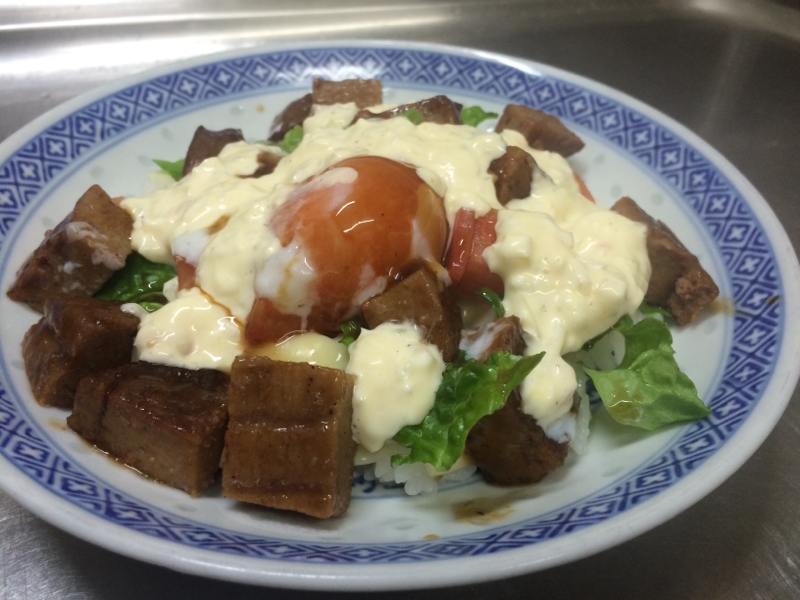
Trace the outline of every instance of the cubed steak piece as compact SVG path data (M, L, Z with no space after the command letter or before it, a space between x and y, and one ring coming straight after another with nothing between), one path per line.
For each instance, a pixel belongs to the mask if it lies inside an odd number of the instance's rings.
M414 109L421 114L425 122L441 124L462 124L460 113L462 106L443 95L439 95L424 100L399 106L379 113L373 113L368 110L360 110L353 121L363 118L371 118L388 119L403 115L410 109Z
M342 371L308 364L274 361L264 357L240 357L232 364L229 403L229 422L222 461L223 495L232 499L278 509L295 511L319 518L328 518L342 513L349 507L356 444L351 438L353 378Z
M465 351L467 357L481 363L486 361L495 351L506 351L521 356L526 346L520 321L516 315L497 319L480 327L463 331L459 348Z
M568 453L568 444L557 442L547 437L543 429L538 425L533 417L522 412L520 394L516 389L509 397L503 407L478 421L468 435L466 448L487 481L502 485L523 485L538 482L547 474L563 465Z
M382 323L389 321L396 322L411 321L423 330L426 341L437 346L441 352L445 362L452 362L457 355L462 325L461 313L455 300L450 293L431 271L424 267L417 270L386 291L373 297L362 304L362 313L369 327L373 329Z
M495 127L495 132L502 132L505 128L517 131L525 137L529 146L535 149L557 152L566 158L584 148L582 140L565 126L557 117L523 105L508 104Z
M100 449L149 477L196 496L212 482L219 468L227 419L226 402L229 376L221 372L212 370L189 370L176 367L137 362L84 377L79 384L72 413L67 420L69 427Z
M313 102L312 94L309 93L286 106L283 111L276 116L270 128L269 135L269 141L276 142L282 141L286 134L297 125L302 125L306 118L310 116L312 108Z
M217 157L226 145L245 140L240 129L226 129L218 131L211 131L200 125L196 130L188 148L185 158L182 173L184 177L190 173L198 165L208 158Z
M44 406L72 407L76 388L81 378L89 373L125 364L130 362L139 319L120 310L121 302L100 300L87 296L58 294L47 298L44 307L44 316L28 330L23 339L22 352L26 371L34 397L38 403Z
M331 81L315 78L312 87L312 103L324 105L355 103L356 107L362 109L382 103L382 85L380 80L372 79L353 79L338 81Z
M532 156L527 152L516 146L508 146L504 155L490 163L489 171L496 176L495 183L496 195L499 202L504 206L511 200L530 197L536 163Z
M518 389L513 391L506 402L500 409L478 421L467 437L466 449L489 482L505 485L518 485L534 483L540 480L548 473L563 465L568 452L568 444L557 442L547 437L544 431L531 416L522 412L520 395ZM462 346L470 357L480 362L485 361L493 352L503 350L518 354L524 352L525 345L519 320L515 317L500 319L474 330L465 331Z
M650 304L664 308L670 312L678 325L687 324L695 320L702 310L711 304L719 294L719 288L708 273L703 269L697 257L688 250L666 224L652 218L629 197L624 197L615 203L611 209L631 220L647 225L647 249L652 271L645 299Z
M18 271L16 281L6 294L11 300L28 303L34 310L42 312L45 298L57 293L66 293L91 295L97 292L114 272L122 268L131 251L130 236L132 229L132 220L126 211L116 205L100 186L94 184L78 200L72 212L54 229L47 232L43 241Z

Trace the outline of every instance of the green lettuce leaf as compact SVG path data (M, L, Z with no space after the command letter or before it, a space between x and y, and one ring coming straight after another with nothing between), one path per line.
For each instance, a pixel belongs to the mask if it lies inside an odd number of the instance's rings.
M111 277L95 296L100 299L138 303L150 313L164 305L167 301L163 296L163 287L166 282L176 276L176 269L170 265L151 262L136 252L132 252L127 258L125 266Z
M281 149L288 154L292 153L299 145L303 138L304 133L301 125L295 125L292 129L287 132L280 144Z
M486 287L480 289L477 293L485 299L487 300L498 317L501 318L505 316L505 308L499 295L491 289Z
M475 127L485 120L498 117L497 113L484 111L480 106L471 106L462 108L461 113L461 119L463 124Z
M620 423L652 431L674 423L699 419L710 415L710 410L698 396L694 384L680 369L674 358L671 333L664 322L655 318L646 318L635 325L630 317L623 317L613 329L625 336L625 354L619 368L605 371L583 368L592 380L603 402L611 416Z
M666 318L672 318L671 314L668 310L648 304L648 303L643 301L639 307L638 310L645 315L660 315Z
M361 326L356 320L351 320L339 325L340 329L344 337L338 341L348 347L357 339L361 331Z
M478 420L500 408L506 401L509 395L538 364L544 353L522 357L503 351L494 352L483 364L472 360L464 360L462 356L446 368L431 411L420 424L404 427L393 438L402 445L411 448L411 454L393 456L393 464L424 462L430 464L440 471L448 471L464 451L467 435Z
M402 115L410 121L415 125L418 125L425 122L425 117L416 109L412 107L407 109Z
M175 181L179 181L182 177L182 173L184 165L184 158L173 162L157 159L153 159L153 162L165 172L171 176Z

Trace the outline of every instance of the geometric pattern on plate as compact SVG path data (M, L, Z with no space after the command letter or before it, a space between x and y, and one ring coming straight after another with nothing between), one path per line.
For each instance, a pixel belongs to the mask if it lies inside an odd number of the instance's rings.
M774 253L762 227L735 187L709 160L689 144L634 109L599 93L548 75L533 74L499 62L455 54L394 48L340 47L273 52L211 63L161 76L123 89L72 113L26 143L0 166L0 246L36 195L68 165L80 164L83 153L123 132L147 125L151 119L193 106L273 88L306 87L314 75L331 78L378 77L389 83L475 93L542 109L589 130L613 144L669 186L713 240L723 262L735 305L732 345L721 380L710 401L713 411L711 417L684 427L680 436L659 456L596 493L529 521L432 541L377 544L307 543L251 536L201 524L130 497L65 459L38 424L31 420L22 400L8 394L6 381L0 381L0 453L20 471L53 493L98 517L148 535L197 548L245 556L312 563L347 564L414 562L499 552L559 537L614 517L671 487L713 454L735 433L758 402L773 373L785 317L782 303L766 301L783 293ZM373 491L365 482L361 493Z

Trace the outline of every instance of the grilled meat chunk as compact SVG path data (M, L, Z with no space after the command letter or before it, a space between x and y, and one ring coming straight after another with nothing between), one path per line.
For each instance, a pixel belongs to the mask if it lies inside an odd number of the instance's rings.
M460 113L462 106L443 95L439 95L424 100L399 106L379 113L374 113L368 110L362 110L357 113L354 121L364 118L372 118L387 119L403 115L410 109L418 111L424 118L426 122L441 124L462 124Z
M520 148L513 146L508 146L504 155L490 163L489 171L496 176L495 182L496 196L501 205L505 206L510 200L526 198L530 195L536 163L531 155Z
M463 331L460 343L460 349L466 352L467 357L481 363L486 361L495 351L506 351L520 356L524 351L526 346L523 337L523 330L518 317L512 316L497 319L483 326L473 329Z
M353 378L342 371L308 364L274 361L264 357L237 357L232 366L229 407L230 421L226 435L222 464L224 497L274 508L295 511L319 518L326 518L342 514L349 506L356 443L351 439Z
M584 144L581 139L567 128L557 117L523 105L508 104L496 125L495 132L502 132L505 128L517 131L525 137L529 145L535 149L553 151L567 157L577 152L583 148Z
M184 177L190 173L198 165L208 158L214 157L218 156L224 147L230 143L238 142L245 140L240 129L226 129L218 131L211 131L200 125L196 130L185 157L182 173Z
M482 418L469 433L466 446L467 450L483 473L487 481L502 485L523 485L537 482L550 472L563 465L568 453L568 443L561 444L547 437L544 431L531 416L522 412L520 393L516 389L509 397L505 405L494 413Z
M411 321L423 329L426 341L437 346L446 362L451 362L457 355L462 323L460 310L450 293L431 271L426 268L420 268L385 292L377 295L362 304L362 313L369 327L374 328L384 322L391 321L397 322Z
M382 103L382 84L380 80L374 79L351 79L339 81L331 81L315 78L312 87L312 104L330 105L354 102L357 108L362 109Z
M18 272L16 281L7 294L10 299L28 304L34 309L42 313L45 299L56 293L85 294L90 296L98 291L114 272L124 267L126 258L131 252L130 239L132 220L125 210L117 206L100 186L94 184L78 200L73 211L54 229L46 233L43 241L22 266Z
M652 271L645 299L650 304L664 308L670 312L678 325L687 324L695 320L701 311L713 302L719 294L719 288L708 273L704 270L699 261L679 240L666 224L652 218L629 197L624 197L615 203L612 210L634 221L644 224L647 228L647 249Z
M282 141L286 134L297 125L302 125L305 119L310 116L312 108L313 102L312 94L309 93L286 106L283 111L276 116L270 128L269 135L269 141L278 142Z
M500 409L478 421L467 437L466 449L489 482L505 485L519 485L537 482L551 471L563 465L568 452L568 444L560 444L549 438L532 417L522 412L519 390L514 390L506 402ZM483 362L495 351L503 350L518 354L523 353L525 345L519 320L516 316L497 320L476 330L466 331L461 345L470 357Z
M124 463L152 478L196 496L212 482L219 466L227 420L226 401L229 376L213 369L194 371L174 367L138 362L92 374L82 379L76 392L73 412L67 419L68 425L85 439Z
M26 371L34 397L38 403L44 406L71 407L78 382L84 375L130 362L139 319L120 310L121 302L100 300L87 296L57 294L47 299L44 306L45 315L25 333L22 344L22 353Z

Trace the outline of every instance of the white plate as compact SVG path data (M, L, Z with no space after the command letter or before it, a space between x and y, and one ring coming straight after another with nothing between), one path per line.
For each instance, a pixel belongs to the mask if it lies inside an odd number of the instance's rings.
M695 135L658 112L608 87L543 65L470 50L431 45L356 43L262 49L201 59L142 75L71 101L25 127L0 146L0 285L5 292L24 258L92 183L100 183L112 196L137 194L153 168L150 158L181 158L197 124L213 129L239 126L250 140L264 139L274 113L309 89L311 78L380 77L390 103L445 93L458 101L498 111L508 102L526 103L561 116L588 144L572 161L600 202L607 205L626 194L674 228L715 277L728 308L674 334L678 359L714 410L711 418L651 435L617 426L597 409L589 451L537 485L515 489L492 488L476 478L427 497L407 498L395 490L357 483L348 515L324 522L229 502L214 488L199 500L146 480L100 455L65 428L66 411L39 407L31 398L20 355L20 339L38 315L4 297L0 301L0 482L5 490L42 518L85 539L118 552L186 572L250 583L313 589L391 589L461 584L546 568L608 548L671 518L716 487L751 455L779 419L798 379L800 339L797 322L800 275L792 246L764 200L728 162ZM457 517L457 507L470 500L489 515L480 521Z

